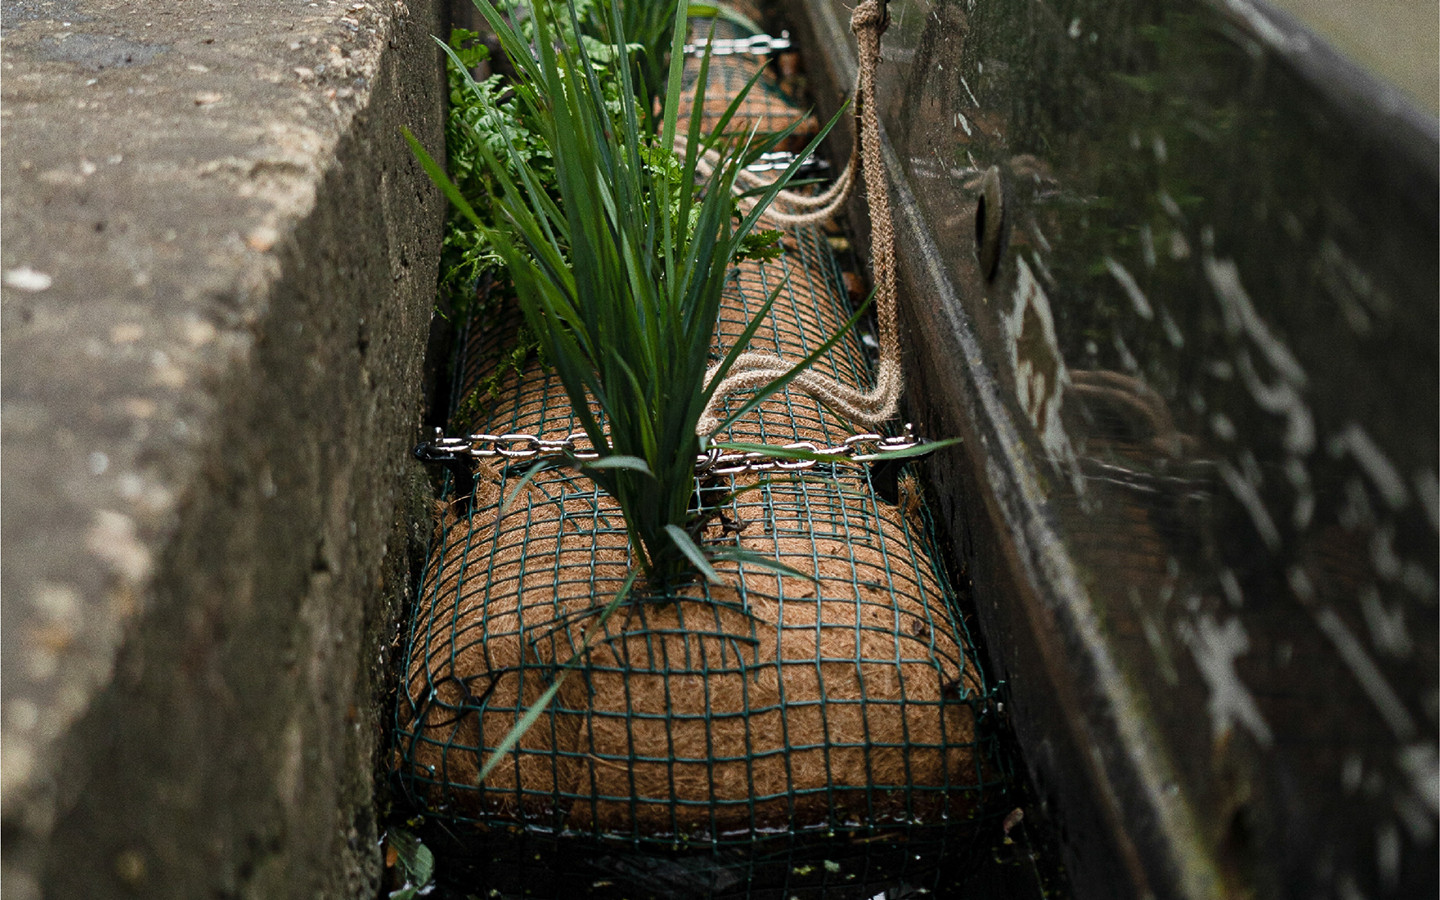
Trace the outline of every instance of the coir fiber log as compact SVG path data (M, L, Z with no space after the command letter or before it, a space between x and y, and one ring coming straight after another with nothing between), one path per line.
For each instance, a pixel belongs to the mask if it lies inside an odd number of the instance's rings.
M549 684L630 570L626 531L614 504L582 476L554 471L535 478L502 517L498 507L523 468L483 467L469 509L444 508L412 640L402 712L407 738L401 746L411 781L431 808L469 819L515 821L608 834L732 838L780 829L827 828L967 816L990 775L975 741L975 707L986 691L915 521L875 497L860 469L820 469L818 478L744 476L702 535L711 544L735 543L781 561L814 579L782 576L755 567L718 566L726 587L693 586L663 597L640 596L611 618L541 719L481 787L476 780L482 761ZM783 279L786 286L756 340L794 358L819 345L845 316L843 293L817 236L808 233L777 261L741 264L726 294L719 346ZM558 381L533 364L506 377L484 430L563 436L576 428ZM752 413L733 433L740 440L836 442L856 430L807 397L783 395ZM821 359L820 371L843 380L866 376L864 352L852 335Z
M779 557L815 580L720 565L726 588L693 587L668 597L639 597L610 619L575 673L513 753L478 787L480 747L495 747L581 643L582 635L629 570L625 532L612 505L579 477L556 474L538 480L505 516L495 517L504 478L482 483L473 518L447 515L441 527L440 560L426 591L412 657L408 691L416 732L406 756L433 807L478 820L498 817L610 834L723 838L783 829L905 822L967 815L985 778L974 745L974 701L984 691L928 559L910 551L913 525L856 482L779 480L730 505L705 535Z
M878 499L862 468L824 465L805 474L753 475L698 486L708 517L700 540L712 546L735 545L782 562L801 576L720 562L723 587L697 582L659 594L643 587L601 627L596 619L632 570L626 528L614 503L583 476L558 469L539 474L500 512L527 464L480 466L472 497L443 504L412 629L400 709L399 767L411 792L433 811L459 820L666 842L687 839L748 844L772 834L941 823L973 816L995 775L988 762L989 742L977 738L977 711L989 695L966 635L929 553L920 516ZM787 233L779 259L739 264L731 274L716 337L717 360L777 285L781 294L750 348L799 361L849 318L847 297L826 244L811 227ZM495 397L467 430L561 438L579 429L557 379L532 360L515 368L470 371L469 383L492 380ZM804 439L832 445L861 430L805 395L784 390L729 430L731 440L780 444ZM861 343L849 334L817 362L817 373L864 390L875 377ZM481 785L477 774L499 744L573 657L577 663L546 710ZM726 58L711 83L744 82L754 62ZM766 128L783 128L803 115L784 97Z
M761 73L750 92L741 102L726 129L729 134L742 139L755 134L776 134L794 125L796 130L778 148L796 153L802 150L819 131L819 123L807 110L785 91L771 66L770 56L736 55L712 56L702 114L705 131L710 132L726 111L732 100L756 74ZM694 56L686 60L678 121L687 124L692 113L695 90L701 66L700 56ZM727 20L717 19L714 23L714 40L746 39L750 34ZM711 33L712 19L691 19L691 39L703 43Z

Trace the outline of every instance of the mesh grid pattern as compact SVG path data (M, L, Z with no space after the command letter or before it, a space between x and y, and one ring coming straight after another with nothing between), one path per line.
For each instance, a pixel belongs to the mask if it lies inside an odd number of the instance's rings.
M780 148L798 153L818 132L819 124L806 108L787 93L769 71L754 84L727 127L727 134L743 137L753 133L774 134L798 122L794 132ZM707 87L703 118L705 130L710 131L735 97L758 71L770 65L769 58L744 55L712 57ZM689 122L690 104L701 66L701 59L696 57L686 60L679 121ZM725 20L715 22L714 38L718 40L746 37L744 30ZM702 40L709 34L709 19L692 24L691 32Z
M807 578L720 562L721 588L699 582L664 596L639 592L600 627L596 616L631 571L626 529L613 502L582 475L556 470L538 475L501 514L501 506L526 466L479 466L471 496L444 499L409 632L397 723L397 771L404 790L418 805L446 821L482 826L488 849L504 842L599 841L583 862L564 859L591 874L620 858L630 885L650 885L654 896L872 896L876 881L921 883L965 838L953 826L985 813L986 792L1002 782L982 713L990 695L942 572L933 561L924 510L909 493L896 505L880 499L865 469L820 466L806 474L696 484L708 524L700 539L709 546L738 545L784 563ZM779 259L736 265L727 284L714 353L717 358L778 286L781 293L750 347L799 360L837 331L851 313L835 258L818 230L786 232ZM505 306L488 321L474 324L455 368L459 411L450 430L565 436L578 428L559 380L533 359L495 373L521 317ZM796 440L838 442L858 430L806 395L784 390L731 428L733 440L778 444ZM480 765L577 652L582 657L545 712L481 786ZM857 335L850 334L821 357L816 370L862 389L873 383L873 367ZM465 397L487 379L496 382L495 401L478 408ZM722 85L748 64L728 58L715 68Z
M629 567L625 530L609 500L581 477L559 472L538 480L527 499L499 518L496 507L516 472L503 468L479 486L471 514L444 520L420 604L401 719L407 723L412 786L429 804L459 818L513 817L535 827L665 841L681 838L749 844L767 832L884 826L970 814L975 789L990 780L974 747L974 704L985 692L934 568L916 547L916 523L876 499L862 473L830 472L823 477L769 480L729 500L707 535L707 543L738 543L762 550L815 580L720 564L727 588L702 586L669 597L639 596L606 624L580 677L568 680L554 704L483 788L475 783L482 744L492 748L574 652L603 599L618 589Z
M682 841L751 847L782 834L917 828L974 815L983 790L998 781L975 719L987 690L928 547L922 513L879 501L864 469L824 466L807 476L731 481L703 539L758 550L815 579L720 565L727 589L701 585L671 597L640 596L607 623L582 670L568 680L550 708L482 788L477 782L480 763L580 646L582 635L630 570L625 527L611 500L581 476L559 470L538 476L503 517L498 506L525 467L482 466L470 501L441 517L413 624L399 719L404 776L409 792L426 807L453 819L481 823L521 822L537 832L589 834L657 845ZM779 260L738 265L727 288L715 353L776 288L781 290L755 345L795 359L815 349L849 314L834 259L817 231L788 234ZM533 361L502 378L500 399L486 416L462 428L559 436L577 427L559 381ZM806 395L784 393L737 423L732 437L775 443L799 439L838 441L854 431ZM488 377L505 344L496 337L519 318L505 311L471 340L458 371L471 382ZM821 358L820 370L859 385L868 385L871 368L858 338L850 334ZM702 498L722 492L701 484Z

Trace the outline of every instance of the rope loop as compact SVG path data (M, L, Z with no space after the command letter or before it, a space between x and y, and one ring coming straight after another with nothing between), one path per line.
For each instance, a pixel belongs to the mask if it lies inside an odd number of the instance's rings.
M830 189L816 197L781 192L776 199L801 212L788 213L773 208L766 211L765 219L782 227L802 227L825 222L846 204L857 180L853 173L858 169L864 179L871 222L872 263L880 353L875 387L867 392L810 371L801 372L790 381L792 387L821 401L848 420L872 428L896 415L903 386L898 325L893 218L880 143L880 132L875 94L875 77L880 57L880 40L889 23L887 0L861 0L852 12L851 29L857 35L858 59L856 88L857 118L850 161ZM757 389L786 374L793 364L774 354L742 352L716 388L697 425L697 433L709 436L719 425L718 406L731 393ZM717 367L712 367L706 378L707 385L718 375Z
M874 29L879 33L883 33L888 27L889 20L888 13L888 3L884 0L861 0L852 12L851 29L857 36L861 34L862 30Z

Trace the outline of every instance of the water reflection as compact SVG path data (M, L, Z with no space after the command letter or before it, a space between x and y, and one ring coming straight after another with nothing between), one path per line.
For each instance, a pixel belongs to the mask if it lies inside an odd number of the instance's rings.
M885 123L990 369L1001 381L1028 455L1044 479L1058 534L1082 574L1117 658L1144 700L1175 775L1226 875L1265 889L1329 894L1345 884L1382 894L1434 883L1437 822L1437 500L1436 205L1433 148L1415 159L1354 126L1264 46L1217 12L1152 2L916 2L892 3L891 45L881 83Z

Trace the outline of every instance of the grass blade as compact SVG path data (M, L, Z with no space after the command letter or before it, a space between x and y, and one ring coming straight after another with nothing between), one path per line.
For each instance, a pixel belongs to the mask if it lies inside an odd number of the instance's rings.
M645 460L635 456L619 455L612 455L591 461L587 461L581 466L582 470L621 470L635 472L649 476L653 478L654 474Z
M918 443L913 446L890 450L883 449L859 459L853 456L812 451L801 448L779 447L741 442L713 441L708 445L721 450L762 453L772 458L814 461L818 462L861 465L870 462L886 462L924 456L942 448L961 443L960 437Z
M616 594L582 638L580 648L561 666L554 680L536 701L529 706L521 717L495 748L477 776L477 784L482 784L499 762L513 750L524 735L544 713L579 660L589 649L593 638L629 594L638 574L632 571Z
M847 334L853 329L868 308L874 296L873 291L870 297L838 331L806 357L794 365L785 373L755 391L753 395L733 413L726 417L712 433L716 434L727 429L741 418L784 387L797 376L809 368Z
M742 566L748 565L812 582L818 582L818 577L813 574L802 572L775 559L745 548L735 547L713 549L712 557L716 559L736 562Z
M710 583L720 585L724 583L711 565L700 548L685 530L673 524L669 524L664 527L666 532L683 555L692 562Z
M529 468L506 497L499 508L499 515L504 516L509 510L513 502L520 492L531 484L536 476L542 472L555 467L550 460L540 460Z
M450 202L478 228L489 229L481 219L467 200L453 183L443 169L428 153L423 146L407 127L401 126L400 130L423 169L431 179L442 191Z

